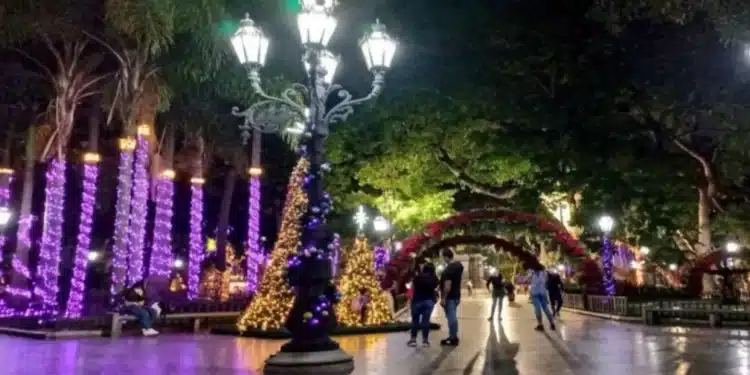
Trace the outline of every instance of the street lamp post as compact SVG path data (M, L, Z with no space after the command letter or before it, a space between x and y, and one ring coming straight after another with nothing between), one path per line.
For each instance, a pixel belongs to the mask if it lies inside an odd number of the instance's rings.
M297 123L304 122L302 155L309 159L310 165L305 181L305 188L310 206L305 216L300 248L297 256L290 260L288 272L290 284L294 287L296 298L285 325L292 335L291 341L282 346L281 350L266 361L264 373L350 373L353 369L353 358L341 350L336 342L330 339L328 332L337 324L332 304L337 300L337 293L331 281L330 251L333 235L326 227L325 217L331 209L331 198L323 191L322 176L328 165L323 161L324 142L329 134L329 126L347 119L353 112L353 107L377 97L383 89L385 73L390 66L397 45L387 34L383 25L377 22L359 43L367 65L374 77L370 94L355 100L348 91L332 81L340 58L325 49L338 23L332 14L338 0L299 0L302 10L297 19L302 43L304 47L303 65L307 73L305 84L294 84L277 96L268 95L261 87L260 70L265 63L270 42L262 30L247 16L241 22L240 27L230 40L240 61L247 69L251 87L262 100L243 111L233 107L232 114L245 118L245 126L261 127L264 132L284 130L299 132ZM259 118L273 118L277 121L259 121Z
M614 219L611 217L606 215L599 218L598 223L599 228L602 232L602 260L603 280L605 291L608 296L613 296L615 292L614 271L612 247L609 238L610 233L614 227Z

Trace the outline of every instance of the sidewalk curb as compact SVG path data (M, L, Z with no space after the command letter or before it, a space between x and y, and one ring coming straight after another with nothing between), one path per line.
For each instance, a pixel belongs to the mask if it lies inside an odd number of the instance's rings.
M600 313L577 309L567 307L563 307L562 310L565 311L588 316L617 321L620 321L634 323L642 323L643 321L642 317L623 316L610 314Z

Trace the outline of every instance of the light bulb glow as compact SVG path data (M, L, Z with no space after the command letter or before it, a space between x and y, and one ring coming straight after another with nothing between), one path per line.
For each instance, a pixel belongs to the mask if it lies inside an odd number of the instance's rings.
M741 246L736 242L731 241L727 243L725 247L728 253L736 253L740 250Z
M192 183L191 188L190 225L190 241L188 259L188 298L193 299L198 298L199 293L200 273L200 265L202 258L204 246L203 231L203 187L203 183Z
M377 216L373 221L373 229L377 232L384 232L390 229L390 224L387 219L381 216Z
M117 194L117 198L114 229L113 262L111 276L111 294L115 295L125 286L127 278L127 268L129 241L129 223L132 187L133 157L132 149L120 152Z
M640 253L643 255L648 255L650 252L650 248L649 248L645 246L641 246L640 249Z
M606 215L601 217L600 217L598 221L598 225L601 231L607 234L614 228L614 219L611 217Z
M156 181L156 209L154 221L153 244L149 266L149 276L170 276L173 262L172 247L172 230L174 187L174 181L167 175L162 174L162 177Z
M73 274L66 309L65 316L71 318L76 318L82 316L85 290L87 264L93 255L99 255L95 252L90 252L90 245L94 211L96 204L97 181L99 172L99 167L97 163L89 162L84 165L83 191L82 196L80 218L78 231L76 248L74 256Z
M676 271L678 268L679 267L675 264L673 263L668 266L668 267L670 271Z

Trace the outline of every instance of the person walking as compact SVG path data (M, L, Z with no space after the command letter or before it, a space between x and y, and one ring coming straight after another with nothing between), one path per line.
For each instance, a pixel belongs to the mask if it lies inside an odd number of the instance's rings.
M491 292L492 300L492 305L488 322L493 320L495 311L497 310L499 320L502 320L502 310L503 300L506 294L506 287L503 281L502 275L497 274L489 277L486 284L487 289Z
M528 275L530 300L533 306L536 318L538 324L535 329L538 331L543 331L544 327L542 323L542 312L547 317L551 331L556 329L553 315L550 311L547 293L547 276L548 274L542 265L537 264L530 267Z
M444 309L449 331L449 336L440 342L441 345L448 346L456 346L459 344L458 331L459 327L458 325L457 310L461 297L461 285L463 270L463 264L454 260L454 253L452 249L447 248L442 251L442 258L447 265L441 275L440 283L441 299L440 304Z
M561 278L559 274L554 272L548 274L547 286L551 308L554 317L558 317L563 304L563 299L562 294L564 285Z
M417 334L421 329L422 335L422 342L423 346L429 346L430 319L437 300L437 291L439 283L434 264L430 263L426 263L422 266L422 270L414 278L412 282L414 293L411 302L411 311L412 315L411 328L411 337L407 344L412 347L416 347L417 343Z

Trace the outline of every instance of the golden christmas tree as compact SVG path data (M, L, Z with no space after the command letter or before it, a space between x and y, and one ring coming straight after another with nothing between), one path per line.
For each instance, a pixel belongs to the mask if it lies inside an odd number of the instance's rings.
M340 324L348 326L379 325L393 322L387 292L381 289L376 277L374 267L374 254L368 245L366 238L358 236L353 247L347 257L346 265L340 280L339 289L342 295L341 300L336 307L336 313ZM364 294L366 302L363 310L361 304L356 300Z
M302 157L293 171L289 183L279 236L276 242L267 267L264 273L259 287L255 296L243 313L237 323L238 330L243 331L252 328L265 330L281 328L292 306L294 299L294 294L287 282L285 275L288 258L297 252L300 242L302 217L307 210L308 200L303 188L304 179L310 163Z

